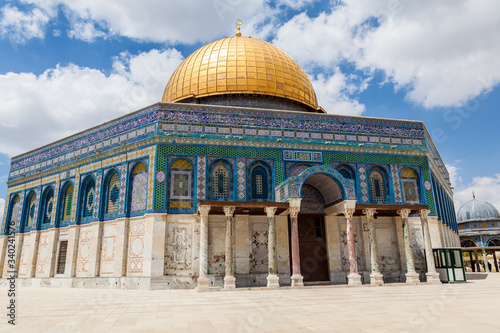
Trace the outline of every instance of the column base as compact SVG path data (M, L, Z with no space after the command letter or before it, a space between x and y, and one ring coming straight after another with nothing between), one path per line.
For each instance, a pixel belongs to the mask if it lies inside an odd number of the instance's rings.
M427 274L426 272L427 283L430 284L442 284L442 282L440 280L440 278L439 273L435 272L428 272Z
M231 275L232 276L225 276L224 279L224 290L235 290L236 288L235 281L235 277Z
M361 279L361 275L357 273L350 273L348 276L348 285L351 286L361 286L362 284Z
M380 273L371 273L370 276L370 284L373 285L383 285L384 283L383 279L383 275Z
M208 277L200 277L198 278L198 282L197 291L200 292L205 292L209 290L209 281Z
M291 276L291 286L294 287L303 287L304 285L303 280L303 276L299 274L295 274Z
M419 284L420 282L419 278L419 274L415 272L411 272L413 273L407 273L405 274L406 278L406 283L409 284Z
M274 289L276 289L280 287L279 281L279 277L275 274L269 274L267 277L267 288Z

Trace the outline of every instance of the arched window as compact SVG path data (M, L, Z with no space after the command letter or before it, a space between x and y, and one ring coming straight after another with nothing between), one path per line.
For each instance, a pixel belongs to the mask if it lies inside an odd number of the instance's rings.
M194 167L187 159L178 159L171 163L169 170L169 189L168 210L179 210L184 211L193 209L193 189Z
M9 229L14 230L18 230L20 226L20 209L21 203L19 195L16 195L11 199L10 206L7 217L6 230L4 230L8 233Z
M419 179L418 174L411 168L407 167L402 170L400 175L401 179L402 188L403 196L404 203L413 204L419 204L420 201Z
M68 181L63 187L62 194L61 196L62 200L60 201L62 204L60 212L60 218L62 222L69 222L71 219L72 206L73 202L73 198L74 188L72 183Z
M112 215L118 213L119 204L120 184L120 177L117 171L112 171L107 177L105 184L105 215Z
M487 246L490 247L494 246L496 247L500 246L500 239L498 238L493 238L488 241Z
M42 225L47 225L51 223L52 219L52 214L54 207L54 191L52 187L47 187L49 188L46 188L42 197L42 211L41 209L42 214L40 218Z
M211 189L210 191L212 199L230 199L231 191L231 185L232 177L231 168L230 164L225 161L217 161L212 164L211 169Z
M95 200L95 181L93 177L88 177L85 181L82 187L83 191L82 193L81 210L81 219L87 219L92 217L93 215Z
M385 178L382 171L377 169L371 171L369 178L370 182L371 194L371 198L372 202L378 202L382 203L387 201L387 188L385 182Z
M142 161L136 164L131 173L130 187L129 206L129 214L138 213L143 211L146 209L148 177L146 165Z
M34 223L35 219L36 207L36 195L34 191L31 191L26 198L24 208L23 224L27 227L32 227Z
M250 196L252 200L269 200L269 185L268 170L262 164L258 163L258 164L250 168L250 192L251 196Z
M356 179L356 175L354 171L351 166L345 164L341 164L336 167L336 169L345 179L349 179L355 181Z

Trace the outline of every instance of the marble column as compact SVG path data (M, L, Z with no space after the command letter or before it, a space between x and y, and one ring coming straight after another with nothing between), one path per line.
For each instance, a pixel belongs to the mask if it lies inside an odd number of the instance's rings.
M236 207L225 206L223 208L226 218L226 228L225 251L225 266L224 289L227 290L233 290L236 288L235 281L234 273L233 252L233 215Z
M483 249L483 257L484 269L486 273L489 273L490 271L488 267L487 254L486 249Z
M408 221L408 217L411 211L412 210L406 209L402 209L397 212L402 218L404 243L406 263L407 267L407 273L405 274L406 278L406 283L414 284L419 283L419 276L415 269L413 250L412 241L410 231L410 227Z
M277 255L276 232L275 213L278 207L265 207L264 209L267 216L268 224L268 265L267 288L279 288L279 278L277 274Z
M481 272L478 256L477 250L475 250L474 253L475 257L476 271L477 272Z
M292 262L292 272L291 283L292 287L303 287L303 278L301 274L300 263L299 243L298 226L298 214L301 207L290 207L289 211L291 222L291 240Z
M422 228L424 241L424 245L426 254L427 274L426 272L427 283L434 284L441 284L440 279L435 267L434 255L433 254L432 245L428 223L428 215L430 212L430 210L424 209L420 210L419 214L421 221Z
M357 256L355 240L354 227L352 219L355 209L351 208L345 208L342 212L346 219L347 229L347 241L349 261L349 266L350 270L348 276L348 285L353 286L357 286L361 285L361 277L359 273L358 274Z
M375 237L375 232L373 220L374 216L376 212L376 209L364 209L363 212L367 219L368 229L368 234L370 249L371 275L370 273L370 284L375 285L382 285L384 284L383 280L383 276L380 271L378 259L378 250Z
M209 282L207 273L208 271L208 217L210 209L210 206L199 206L198 210L200 214L200 246L199 265L199 269L198 286L197 290L200 292L204 291L208 291L209 287Z

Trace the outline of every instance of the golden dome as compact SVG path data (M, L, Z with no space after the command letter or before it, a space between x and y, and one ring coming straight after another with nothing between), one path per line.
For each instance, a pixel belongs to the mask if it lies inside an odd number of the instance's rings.
M210 43L198 49L184 60L175 71L171 77L166 87L161 102L182 102L193 98L237 94L245 94L271 96L287 99L317 110L322 111L318 106L315 92L308 77L298 64L289 56L279 48L263 40L247 37L228 37Z

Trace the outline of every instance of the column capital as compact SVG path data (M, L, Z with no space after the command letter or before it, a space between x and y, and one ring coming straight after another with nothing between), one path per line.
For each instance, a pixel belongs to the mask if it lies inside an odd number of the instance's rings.
M278 207L265 207L264 210L268 218L269 217L273 217L275 215L277 208Z
M426 209L421 209L419 212L420 217L423 218L427 218L429 213L430 213L430 210Z
M347 208L343 210L342 213L345 217L346 219L350 219L352 218L355 211L355 209L353 208Z
M199 206L198 209L199 214L203 217L208 217L209 212L211 207L209 206Z
M397 213L399 215L403 218L405 219L408 218L408 217L411 212L411 211L412 210L404 208L406 209L404 209L398 210Z
M374 208L368 208L370 209L366 209L362 210L362 212L367 218L371 220L374 216L376 212L376 209Z
M290 208L288 210L290 215L293 219L293 217L297 217L300 210L300 207L288 207Z
M224 212L226 217L232 217L234 213L235 209L235 207L233 206L224 206L223 209Z

